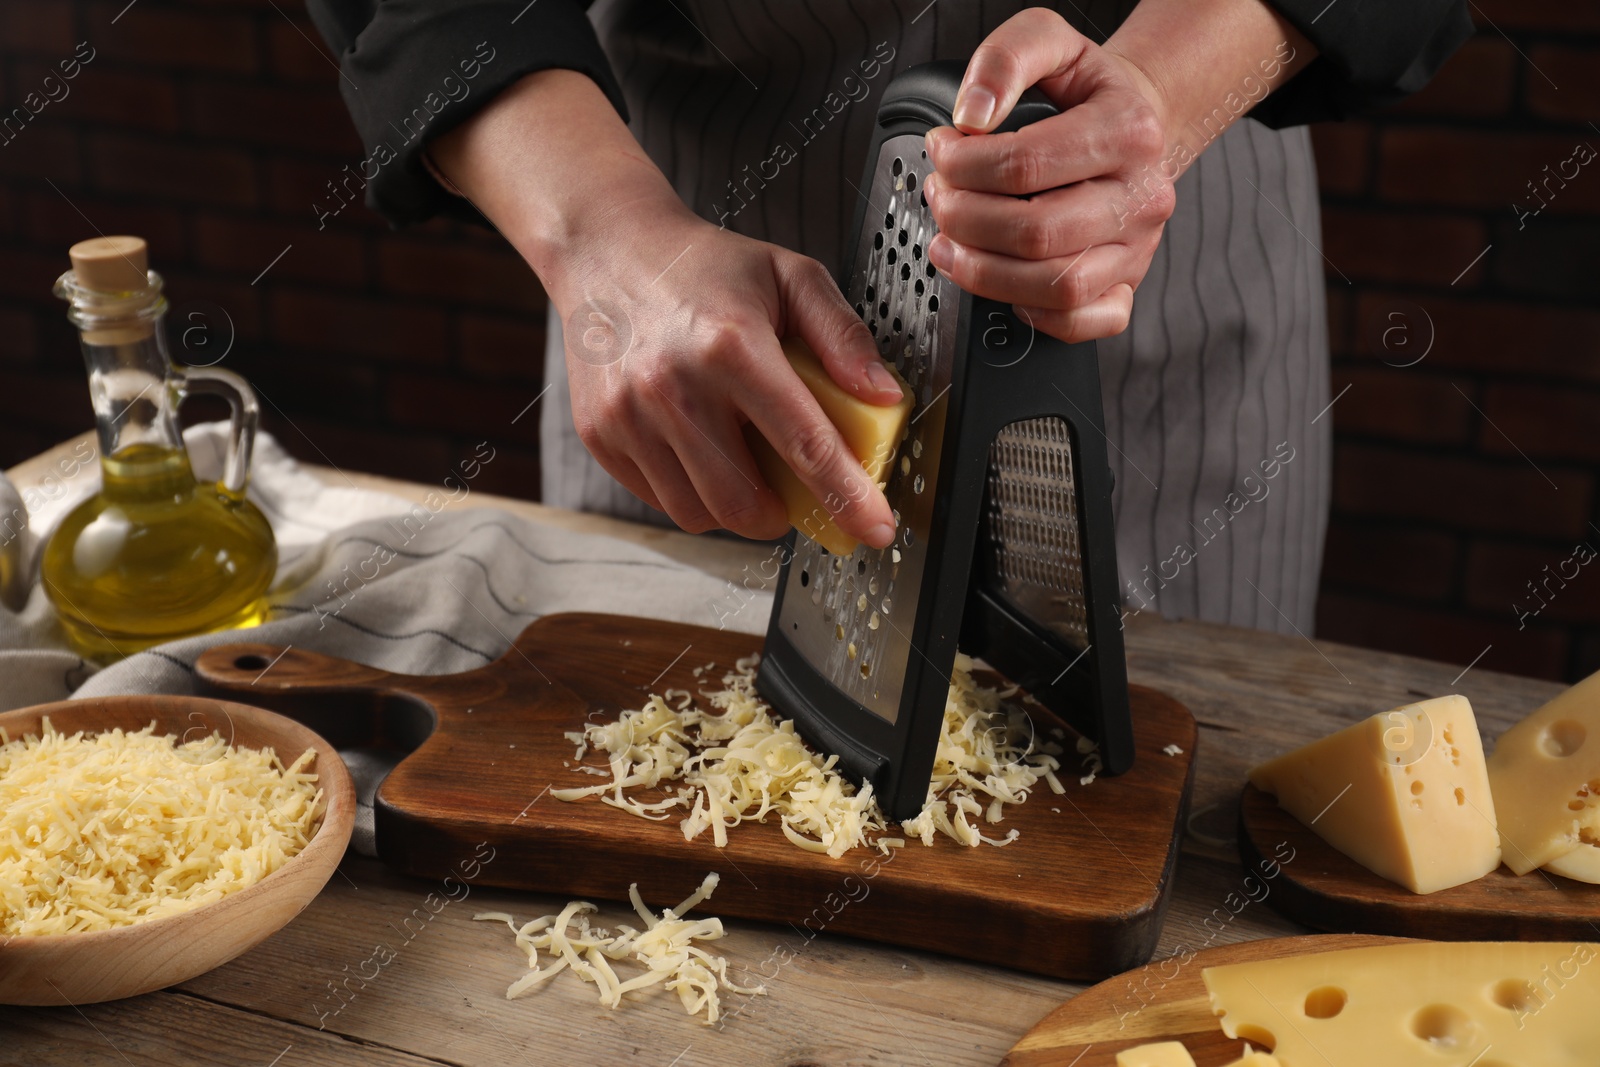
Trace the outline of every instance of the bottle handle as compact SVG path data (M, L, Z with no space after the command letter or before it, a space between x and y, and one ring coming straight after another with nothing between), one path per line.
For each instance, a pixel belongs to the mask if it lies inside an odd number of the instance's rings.
M231 496L242 499L248 485L254 442L260 419L260 407L255 392L243 377L222 367L174 367L180 401L189 394L208 394L222 397L229 403L231 410L231 426L222 477L218 487Z

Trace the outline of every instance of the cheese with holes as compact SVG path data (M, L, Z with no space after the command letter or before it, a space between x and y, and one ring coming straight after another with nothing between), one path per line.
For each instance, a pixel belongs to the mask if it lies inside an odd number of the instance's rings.
M1202 977L1225 1034L1271 1048L1282 1067L1404 1067L1434 1064L1443 1067L1592 1067L1600 1056L1600 967L1595 964L1600 945L1538 942L1436 943L1419 941L1206 968Z
M912 390L891 363L883 363L903 389L901 401L885 406L870 404L856 397L835 383L813 351L799 337L783 341L783 350L792 367L863 466L866 482L882 486L906 429L914 402ZM752 423L745 428L745 436L761 474L783 501L790 524L834 554L850 555L859 543L835 525L831 515L840 508L826 508Z
M1506 865L1520 875L1574 852L1582 843L1600 842L1600 673L1594 674L1557 696L1500 737L1489 765Z
M1280 805L1339 850L1377 874L1423 895L1479 879L1501 864L1500 844L1496 826L1497 795L1492 797L1477 725L1469 701L1457 694L1405 706L1372 717L1255 768L1248 777L1255 786L1276 796Z
M1116 1056L1116 1067L1195 1067L1194 1061L1183 1044L1175 1041L1143 1045L1118 1052Z

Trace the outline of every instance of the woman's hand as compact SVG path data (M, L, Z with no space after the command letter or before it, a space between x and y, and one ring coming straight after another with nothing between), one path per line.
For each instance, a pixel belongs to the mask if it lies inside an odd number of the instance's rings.
M893 511L783 356L778 338L798 334L816 352L836 382L870 403L895 404L902 391L880 362L875 343L822 265L797 253L721 230L691 213L644 153L593 81L575 71L551 70L527 76L431 148L434 165L499 227L538 274L566 327L567 363L577 432L601 465L629 490L691 532L721 526L756 539L781 536L789 526L781 503L759 474L741 431L750 422L771 442L846 532L876 548L894 539Z
M1038 330L1071 342L1116 335L1128 325L1134 292L1145 275L1175 202L1173 183L1204 147L1190 125L1214 139L1224 128L1312 57L1313 49L1260 0L1143 0L1104 48L1091 42L1050 9L1029 9L1009 19L979 46L969 65L955 106L954 125L929 131L926 148L937 172L925 183L925 194L941 231L928 247L932 263L965 290L1010 304ZM1063 113L1011 133L991 134L1027 88L1037 85ZM1247 100L1245 108L1212 107L1226 100Z

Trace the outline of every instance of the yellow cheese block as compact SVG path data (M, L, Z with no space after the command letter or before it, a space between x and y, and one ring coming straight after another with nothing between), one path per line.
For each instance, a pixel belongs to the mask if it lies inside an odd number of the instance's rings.
M1594 965L1600 945L1544 942L1456 943L1413 942L1208 968L1202 972L1212 1006L1226 1035L1271 1047L1281 1067L1467 1067L1593 1067L1600 1059L1600 966Z
M1377 874L1423 895L1481 878L1501 864L1500 840L1496 828L1497 793L1492 798L1478 729L1469 702L1457 694L1405 706L1375 716L1253 769L1248 778L1334 847Z
M1600 845L1585 842L1565 855L1543 865L1544 870L1573 880L1600 885Z
M884 364L902 388L903 398L895 405L879 406L860 400L833 381L815 353L798 336L783 341L783 350L792 367L865 469L866 481L882 487L907 426L914 400L911 389L891 363ZM783 501L788 519L796 529L836 555L849 556L859 543L834 524L831 511L809 490L772 445L750 424L743 431L755 461L767 482Z
M1595 673L1556 697L1499 737L1489 767L1506 865L1520 875L1571 853L1586 841L1600 841L1600 673Z
M1226 1066L1229 1067L1287 1067L1272 1054L1258 1051L1250 1051L1242 1058Z
M1186 1049L1180 1042L1174 1041L1148 1044L1118 1052L1116 1058L1116 1067L1195 1067L1194 1061Z

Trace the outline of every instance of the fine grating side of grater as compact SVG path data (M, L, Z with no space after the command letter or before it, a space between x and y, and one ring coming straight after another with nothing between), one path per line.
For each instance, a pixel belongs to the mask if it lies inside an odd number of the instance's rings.
M912 818L924 804L957 648L984 659L1099 746L1104 774L1122 773L1133 759L1101 394L1094 343L1068 344L1035 332L1004 304L966 294L929 264L925 251L937 228L919 188L932 169L922 146L927 130L948 124L965 66L942 61L912 68L891 81L880 106L856 220L857 245L840 286L915 393L916 407L884 490L899 527L893 546L836 556L796 531L784 558L757 683L759 691L854 780L869 781L890 819ZM1008 132L1057 112L1042 94L1030 90L997 132Z

